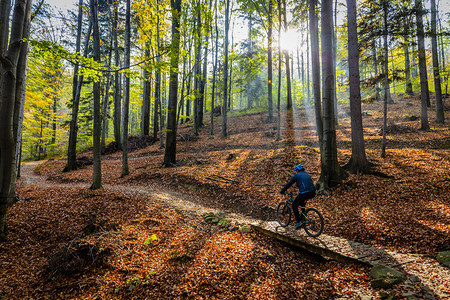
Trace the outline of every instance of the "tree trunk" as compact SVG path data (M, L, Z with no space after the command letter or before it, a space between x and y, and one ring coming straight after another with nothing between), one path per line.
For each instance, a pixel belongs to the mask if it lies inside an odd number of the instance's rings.
M144 69L144 83L142 113L143 113L142 120L142 133L145 137L149 135L150 127L150 110L151 98L150 100L151 92L151 73L148 69L150 65L146 63ZM149 59L150 55L149 45L146 46L145 55L146 59Z
M428 115L427 108L428 88L427 70L426 63L425 46L424 37L423 18L422 16L424 12L422 4L422 0L415 0L416 12L417 33L419 58L419 71L420 75L421 95L421 130L429 130Z
M158 137L158 133L160 129L159 126L159 112L160 108L161 88L161 72L159 64L161 59L160 56L160 35L159 4L159 0L157 0L157 29L156 34L157 32L156 40L157 38L156 61L158 65L155 71L155 91L154 89L155 96L154 100L153 131L153 140L156 141Z
M409 50L409 38L408 25L405 25L405 29L404 40L405 38L404 44L405 42L404 48L405 62L405 66L406 90L406 94L410 95L411 97L413 94L413 89L411 79L410 65Z
M323 125L324 129L323 134L323 155L321 155L323 162L321 165L321 173L319 181L320 190L325 191L337 184L346 177L346 173L339 165L337 157L336 128L334 105L334 83L333 58L333 15L332 0L323 0L321 11L321 39L322 59L323 89Z
M309 37L310 36L306 35L307 49L307 56L306 61L307 61L306 66L306 70L307 76L306 75L307 84L306 82L307 88L307 103L308 107L311 103L310 90L310 50Z
M93 87L93 101L94 105L93 120L93 182L90 188L94 190L102 187L101 168L101 106L100 83L100 79L94 80ZM90 0L90 12L92 17L93 35L93 44L94 60L100 64L100 36L98 18L98 4L97 0Z
M201 32L202 28L201 23L201 4L199 0L196 6L196 30L197 36L195 40L195 70L194 87L196 95L194 102L194 134L198 136L198 131L201 125L200 117L201 103L203 96L201 93L202 81L203 81L202 77L201 62L201 44L202 46L201 37Z
M102 106L103 111L102 122L103 122L101 143L102 148L105 147L106 141L106 139L108 135L108 121L109 99L109 93L111 81L111 74L108 72L106 76L106 82L105 93L103 101L103 108ZM111 66L112 56L112 44L110 47L108 61L108 66Z
M125 85L123 98L122 115L122 137L121 141L122 147L122 172L121 177L125 177L129 174L128 159L128 135L129 113L130 89L130 78L127 73L125 76ZM126 0L126 7L125 43L124 62L124 68L128 70L130 67L130 61L131 39L131 0Z
M273 32L273 0L269 0L268 24L268 117L267 122L272 123L274 118L273 113L273 98L272 91L273 73L272 50L272 44L273 40L272 36Z
M348 55L349 75L350 97L351 128L352 146L352 155L347 166L350 171L357 174L366 173L369 171L369 163L366 157L364 141L363 130L361 107L360 79L359 66L359 51L357 29L357 7L356 0L347 0L348 32Z
M378 68L377 49L377 42L374 38L372 51L373 55L373 62L374 68L375 78L377 78L375 85L376 93L376 100L379 101L381 100L380 94L380 90L378 78Z
M389 89L388 66L388 38L387 11L388 9L386 4L384 4L383 9L384 15L383 13L384 21L384 32L383 36L384 40L384 86L385 92L384 92L383 115L383 126L382 137L381 156L383 159L386 155L386 138L387 116L387 105L389 101L390 93L389 94L390 87Z
M277 99L277 136L276 140L279 141L281 140L281 72L282 66L281 45L281 25L282 27L281 19L282 11L281 4L281 0L277 0L278 8L278 78Z
M222 138L226 138L228 136L227 125L227 102L228 96L227 98L228 88L227 86L228 82L228 55L229 57L228 48L229 27L230 11L230 0L226 0L225 19L225 30L224 49L225 53L224 54L224 64L223 68L224 78L223 90L224 96L223 94L222 109L222 135L221 133Z
M16 85L24 80L25 70L18 70L19 59L21 54L22 47L28 47L24 44L23 39L27 34L26 30L29 26L32 5L31 0L17 0L15 3L11 26L10 43L6 50L6 43L8 39L9 25L9 15L10 3L6 1L2 2L0 24L0 48L1 52L0 69L0 135L2 138L0 145L0 240L6 239L6 215L8 206L13 203L15 196L15 163L15 150L17 137L14 136L14 124L19 124L16 118L20 115L14 111L21 108L15 105L16 99L16 93L21 92L17 89ZM21 64L21 68L25 68L25 64Z
M168 112L166 141L166 145L163 166L168 167L174 165L176 162L176 135L177 131L176 118L177 98L178 88L178 71L179 55L180 33L179 29L181 6L181 0L171 0L172 16L172 39L170 59L171 70L170 72L169 91Z
M317 132L319 141L319 145L322 154L323 142L323 120L321 102L320 65L319 46L318 19L316 11L317 7L317 0L310 0L309 13L310 30L311 48L312 72L312 84L313 94L315 106L315 111Z
M121 89L121 75L117 70L114 75L114 119L113 123L114 129L114 137L118 150L122 150L121 143L121 100L122 96ZM113 33L114 46L115 66L118 67L120 66L120 60L118 38L117 34L118 30L118 1L113 1L114 6Z
M442 99L442 93L440 73L439 66L438 54L437 35L437 23L436 18L437 20L436 2L435 0L431 0L431 40L432 50L433 70L435 87L436 107L436 122L444 125L444 111Z
M79 76L78 73L80 63L78 61L74 67L74 73L72 91L72 100L73 98L71 120L69 130L68 152L67 155L67 164L63 171L66 172L77 169L76 160L76 146L77 142L78 120L78 112L79 108L80 92L83 79L83 76ZM80 53L81 49L81 39L82 23L82 19L83 11L82 13L83 0L80 0L79 3L77 36L76 43L76 53ZM86 38L84 51L83 56L87 56L87 51L90 35L92 23L90 18L88 32Z
M287 108L288 110L292 109L292 97L291 80L289 56L289 53L286 49L284 52L286 69L287 89ZM283 8L284 22L285 31L286 33L288 29L287 14L287 3L286 5L287 0L283 0L284 10Z
M218 26L218 7L217 0L215 2L215 45L214 50L215 48L213 67L213 75L211 104L210 121L210 135L213 136L214 134L214 116L216 87L216 72L218 60L218 39L219 35Z

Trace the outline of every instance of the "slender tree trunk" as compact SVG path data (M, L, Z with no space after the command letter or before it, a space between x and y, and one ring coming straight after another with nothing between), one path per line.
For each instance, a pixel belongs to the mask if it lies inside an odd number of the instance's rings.
M214 134L214 116L216 87L216 72L218 60L218 39L219 35L218 26L218 7L217 0L215 2L215 45L214 50L215 48L213 67L213 72L212 93L211 102L210 123L210 135L213 136Z
M122 96L121 89L121 75L117 70L114 74L114 115L113 119L114 133L114 138L117 146L117 150L122 150L121 141L121 106L121 100ZM120 66L120 60L118 38L117 34L118 30L118 1L114 1L113 4L114 4L113 8L114 12L113 25L114 54L115 58L115 66L118 67Z
M374 38L372 50L373 58L373 64L374 68L375 78L377 78L375 86L376 92L376 101L380 101L381 99L380 94L380 90L378 78L378 68L377 49L377 42Z
M360 79L359 66L359 51L357 29L357 7L356 0L347 0L348 32L348 53L349 75L350 97L351 126L352 148L352 155L348 164L348 169L353 173L367 173L369 170L369 164L366 157L364 141L363 130L361 107Z
M201 21L201 5L200 0L198 0L196 7L196 30L197 36L195 40L195 70L194 87L196 94L194 102L194 134L198 136L198 131L201 126L200 114L201 106L201 102L203 98L202 91L201 92L203 78L202 80L201 59L201 37L202 39L201 32L202 28Z
M77 62L74 67L74 74L72 90L72 97L73 101L72 106L72 113L69 131L68 151L67 156L67 163L63 171L66 172L77 169L76 160L76 146L77 142L78 120L78 113L79 107L80 93L83 77L78 75L79 66L79 62ZM81 46L81 41L82 19L83 11L82 13L83 0L79 0L78 23L77 33L76 48L76 52L80 54ZM90 37L92 23L89 19L89 27L88 32L86 38L84 51L83 56L87 56L87 50Z
M307 47L307 59L306 57L307 63L306 69L307 77L306 75L307 81L307 101L308 107L311 103L310 88L310 50L309 37L307 33L306 37Z
M159 0L157 0L157 38L156 36L157 42L156 57L156 61L158 65L155 72L155 87L154 94L155 92L154 104L153 133L154 141L156 141L158 137L158 132L160 131L159 122L159 112L160 108L161 88L161 70L159 66L160 60L161 60L160 55L160 31L159 8Z
M189 73L187 77L187 85L186 89L187 89L186 95L189 96L191 93L191 76L192 72L191 53L192 47L191 42L192 38L190 38L188 44L189 49L188 53L188 67ZM190 98L191 97L187 97L186 102L186 121L187 123L190 119L191 111L191 103Z
M130 87L130 77L126 73L125 78L125 84L123 101L122 114L122 154L122 172L121 177L125 177L129 174L128 159L128 138L129 116ZM125 37L125 42L124 65L124 69L129 69L130 65L131 38L131 0L126 0Z
M322 0L321 15L321 37L322 61L323 87L323 122L323 155L321 155L323 162L321 165L321 175L318 183L321 191L325 191L339 183L342 179L346 177L346 173L339 165L337 157L336 126L334 107L334 88L333 53L333 13L332 0Z
M269 0L268 26L268 117L267 122L272 123L274 119L273 112L273 96L272 92L273 76L272 45L273 39L272 35L273 33L273 0Z
M384 4L383 9L384 15L383 13L384 21L384 36L383 34L384 42L384 86L385 90L384 94L383 113L383 126L382 137L381 156L383 159L386 155L386 138L387 116L387 105L389 101L390 93L389 94L390 86L389 88L388 67L388 39L387 16L387 9L388 9L386 4Z
M252 38L252 34L251 34L253 29L252 16L250 13L248 16L248 60L251 61L252 59L253 53L252 44L253 46ZM248 73L247 78L248 76L247 89L247 94L248 100L247 105L247 109L250 110L253 106L252 90L251 89L252 79L250 75Z
M410 65L409 50L409 38L408 25L405 25L405 29L404 40L405 38L404 44L405 66L406 90L406 94L411 95L409 96L413 95L413 89L411 79Z
M93 125L93 182L90 188L94 190L102 187L101 166L101 105L100 84L100 80L94 80L93 87L93 103L94 101ZM93 34L93 44L94 60L100 64L100 36L98 18L98 4L97 0L90 0L90 10L92 18Z
M289 52L286 50L284 52L286 68L287 89L287 110L292 109L292 95L291 80L289 56ZM284 9L283 9L285 33L288 29L287 14L287 7L286 1L288 0L283 0Z
M102 130L101 147L105 147L107 135L108 133L108 120L109 100L109 93L111 81L110 80L110 73L108 72L106 76L106 82L105 93L103 101L103 114L102 121L103 126ZM112 44L110 47L108 61L108 66L111 66L112 56Z
M225 19L225 28L224 51L225 51L224 58L224 65L223 69L224 77L223 97L222 108L222 135L221 133L222 138L226 138L228 136L227 123L227 99L228 99L227 95L228 91L227 87L228 81L228 44L229 30L230 8L230 0L226 0Z
M321 102L320 67L319 43L318 24L318 19L316 11L317 7L317 0L310 0L309 13L311 48L312 70L312 84L313 94L315 106L316 124L318 137L319 141L319 145L322 153L323 143L323 120Z
M436 2L435 0L431 0L431 41L432 49L433 71L435 87L436 107L436 122L444 125L444 111L442 99L442 94L440 73L439 66L438 54L437 33L437 21Z
M176 136L177 132L176 117L177 100L178 86L178 71L179 55L180 33L179 28L180 22L181 0L171 0L172 16L172 36L170 62L171 67L169 83L168 119L167 124L166 145L163 166L168 167L174 165L176 162Z
M151 98L150 100L151 92L151 73L148 68L150 64L146 63L144 69L144 82L143 95L143 99L142 114L143 112L142 121L142 133L145 137L149 135L150 127L150 110ZM146 44L145 56L147 60L148 60L150 56L150 52L148 42Z
M425 46L424 38L423 17L422 18L423 12L422 0L415 0L416 12L417 36L418 41L419 63L420 80L421 90L421 130L429 130L428 115L427 108L428 88L427 69L426 65Z
M278 78L277 99L277 136L276 140L279 141L281 140L281 71L282 67L281 44L281 25L282 27L281 19L282 11L281 4L281 0L277 0L278 8Z

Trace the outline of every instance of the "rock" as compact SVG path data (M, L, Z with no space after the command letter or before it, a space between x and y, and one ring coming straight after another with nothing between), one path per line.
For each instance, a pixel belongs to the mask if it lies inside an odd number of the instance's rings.
M446 251L442 252L439 252L437 256L437 260L444 265L448 267L450 267L450 251Z
M246 224L243 225L239 228L241 229L239 229L242 234L244 234L250 232L251 230L250 226L249 226Z
M218 223L219 226L224 228L228 228L231 224L231 220L230 219L222 218Z
M414 283L416 283L420 282L420 281L419 277L413 275L413 276L410 277L410 281Z
M408 292L403 294L402 293L402 297L403 297L409 300L413 300L418 299L416 294L413 292Z
M376 264L372 269L369 274L373 279L371 282L372 288L382 288L387 289L391 287L395 284L400 283L406 280L406 276L402 273L389 267L382 265Z

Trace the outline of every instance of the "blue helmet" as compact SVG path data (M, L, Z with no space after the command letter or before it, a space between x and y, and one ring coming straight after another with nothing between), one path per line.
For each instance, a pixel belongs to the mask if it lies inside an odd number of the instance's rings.
M306 168L302 165L301 164L297 165L294 169L295 172L298 172L303 170Z

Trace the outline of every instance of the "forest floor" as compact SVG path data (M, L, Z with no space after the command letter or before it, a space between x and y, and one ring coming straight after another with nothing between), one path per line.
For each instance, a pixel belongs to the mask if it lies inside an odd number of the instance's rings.
M274 210L282 197L278 192L291 176L295 165L301 162L316 181L320 175L319 154L311 109L283 113L281 141L276 141L276 123L266 123L267 114L236 115L229 118L229 138L220 138L220 120L215 119L215 135L211 137L208 117L198 137L192 134L191 123L183 124L178 132L177 165L171 168L161 169L164 153L157 143L130 153L130 175L121 178L121 152L103 155L102 170L104 189L89 191L92 175L92 154L88 152L78 156L84 167L68 173L61 173L65 163L64 159L24 165L18 187L19 202L8 210L9 239L0 245L0 298L27 298L170 299L174 298L207 299L278 299L301 298L307 299L381 297L393 296L399 298L413 291L419 298L430 294L427 287L412 283L398 285L387 291L371 288L368 267L328 261L273 240L255 232L241 233L242 223L255 219L274 220ZM324 233L399 252L435 258L437 252L450 249L450 128L432 122L434 111L430 110L430 131L419 131L420 121L419 99L397 99L389 108L387 156L380 159L382 112L381 103L363 104L367 156L375 165L374 169L390 176L386 178L373 175L350 175L342 184L330 191L330 196L320 195L308 203L322 212L327 222ZM350 120L344 111L339 114L337 133L340 163L345 164L351 156ZM244 220L225 228L206 222L200 215L207 211L239 215ZM450 292L450 283L443 282L441 291Z

